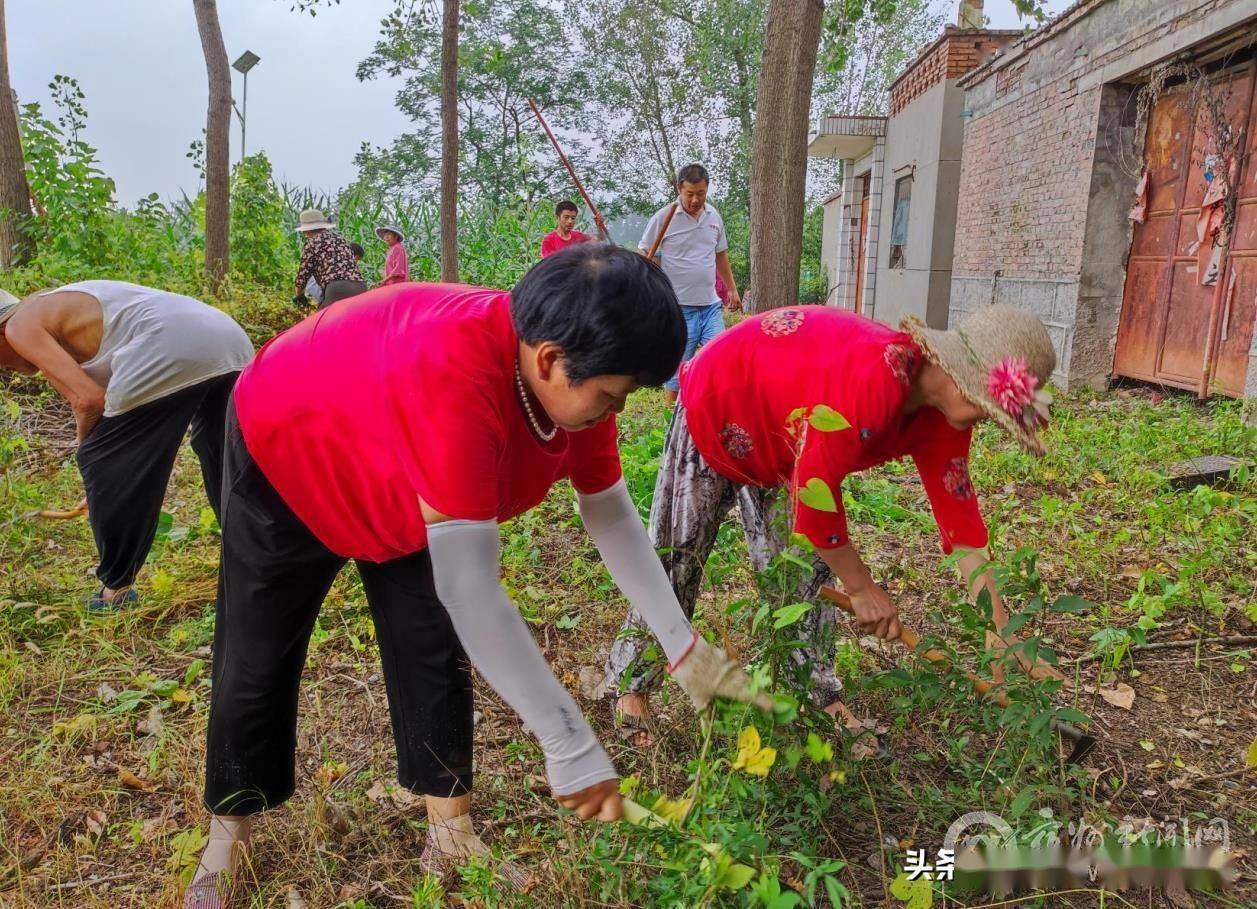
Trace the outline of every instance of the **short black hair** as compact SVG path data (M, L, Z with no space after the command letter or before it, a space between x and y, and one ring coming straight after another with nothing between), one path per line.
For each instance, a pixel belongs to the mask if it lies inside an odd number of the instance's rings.
M579 211L577 206L571 200L561 200L555 207L555 216L557 217L565 211L570 211L577 214Z
M355 242L353 242L348 245L352 254L359 258L365 258L365 250L361 245Z
M686 343L686 325L672 285L659 266L636 253L612 244L589 242L568 247L540 261L520 280L511 293L511 313L516 332L525 343L535 345L548 340L562 349L565 371L574 385L598 375L630 375L641 386L659 386L675 373L681 361Z
M682 167L677 174L677 183L678 187L683 183L709 183L709 177L708 172L704 166L698 163L691 163Z

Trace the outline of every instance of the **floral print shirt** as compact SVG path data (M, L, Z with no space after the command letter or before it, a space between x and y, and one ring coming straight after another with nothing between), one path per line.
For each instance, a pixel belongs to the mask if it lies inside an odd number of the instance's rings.
M325 290L331 281L363 281L360 268L347 241L333 230L325 229L313 235L304 245L295 284L303 290L311 276Z
M837 548L849 542L841 486L846 475L905 456L914 459L938 525L943 549L985 547L988 535L968 471L971 432L953 429L938 410L926 407L908 415L904 409L911 383L922 363L922 354L910 336L859 315L825 306L801 306L774 310L746 320L709 343L681 371L681 392L688 428L700 453L713 469L738 482L763 487L788 485L795 499L795 528L819 548Z

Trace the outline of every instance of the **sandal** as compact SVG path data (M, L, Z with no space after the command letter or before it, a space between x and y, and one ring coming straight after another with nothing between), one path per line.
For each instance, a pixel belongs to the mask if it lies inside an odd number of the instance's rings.
M134 588L128 588L125 594L113 600L106 599L104 595L104 589L103 585L97 592L88 598L87 607L90 613L97 614L107 614L120 611L124 606L137 603L139 599L138 594Z
M190 884L183 894L182 909L229 909L236 889L228 871L217 871L202 877Z

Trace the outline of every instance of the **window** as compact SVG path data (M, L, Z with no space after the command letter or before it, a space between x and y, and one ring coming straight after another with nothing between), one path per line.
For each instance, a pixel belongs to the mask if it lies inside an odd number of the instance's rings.
M906 250L908 239L909 218L913 178L911 174L896 180L895 187L894 204L890 243L889 269L902 269L906 267Z

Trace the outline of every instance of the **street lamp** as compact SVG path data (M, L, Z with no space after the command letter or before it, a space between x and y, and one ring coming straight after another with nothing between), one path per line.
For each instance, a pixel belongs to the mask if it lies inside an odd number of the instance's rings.
M241 125L241 157L244 158L246 153L245 147L246 133L247 99L247 82L248 72L260 61L260 57L250 51L246 50L231 66L243 74L243 101L241 107L237 107L233 99L232 105Z

